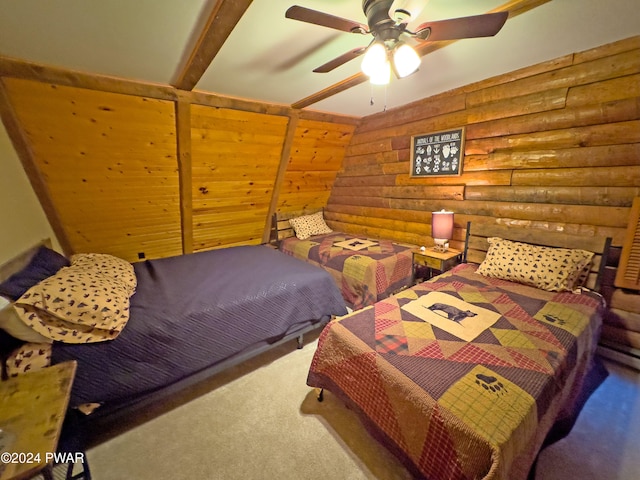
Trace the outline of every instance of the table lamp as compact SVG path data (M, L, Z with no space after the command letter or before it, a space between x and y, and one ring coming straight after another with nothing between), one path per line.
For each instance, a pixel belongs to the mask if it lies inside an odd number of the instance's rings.
M440 252L446 252L449 246L448 241L453 237L454 217L454 213L443 209L442 211L432 212L432 236L434 240L434 250Z

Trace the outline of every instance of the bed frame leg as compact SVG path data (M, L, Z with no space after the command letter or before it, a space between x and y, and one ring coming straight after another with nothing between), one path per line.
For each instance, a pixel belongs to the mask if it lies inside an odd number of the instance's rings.
M303 335L299 335L297 338L297 349L302 349L304 344L303 343Z
M324 389L322 388L316 388L317 396L317 400L318 402L322 402L324 399Z

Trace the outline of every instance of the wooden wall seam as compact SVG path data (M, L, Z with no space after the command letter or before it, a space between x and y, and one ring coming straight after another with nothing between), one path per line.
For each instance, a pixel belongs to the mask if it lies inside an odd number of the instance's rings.
M295 112L290 115L284 142L282 146L280 161L275 179L270 203L265 221L265 226L262 238L262 243L268 243L271 235L272 220L273 216L277 209L278 201L280 192L291 154L291 150L294 140L299 120L299 114Z
M182 246L182 250L183 254L193 253L193 214L192 181L191 140L191 102L187 99L181 98L175 102L176 134L177 152L180 193L181 226Z

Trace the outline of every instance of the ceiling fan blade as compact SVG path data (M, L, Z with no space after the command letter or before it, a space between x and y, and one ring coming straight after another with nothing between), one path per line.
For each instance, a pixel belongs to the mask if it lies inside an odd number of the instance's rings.
M356 58L362 54L366 51L367 47L361 47L352 50L336 58L313 70L313 72L318 73L327 73L340 66Z
M418 39L430 41L451 40L470 38L493 36L499 32L508 18L508 12L493 13L424 23L417 28L415 35Z
M357 33L364 34L369 33L368 27L360 23L307 8L295 5L290 7L285 13L285 17L303 22L310 23L351 33Z

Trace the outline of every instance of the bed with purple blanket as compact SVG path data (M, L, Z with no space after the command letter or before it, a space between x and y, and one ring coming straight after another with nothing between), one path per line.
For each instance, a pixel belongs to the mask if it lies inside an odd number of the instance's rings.
M69 343L53 341L52 364L75 359L78 365L70 402L72 407L90 404L101 405L89 417L97 419L110 419L212 375L285 341L297 338L301 344L303 334L321 326L332 317L346 313L343 299L329 274L323 270L264 246L243 246L135 263L133 268L137 282L135 292L130 298L130 314L126 325L115 339L96 343Z

